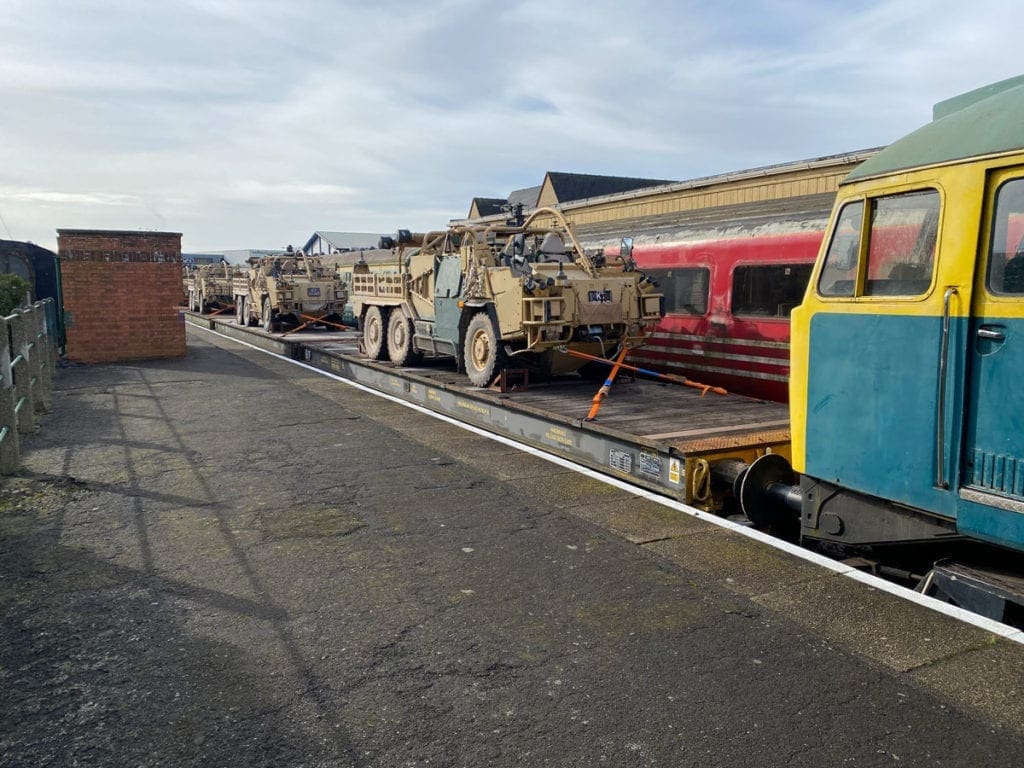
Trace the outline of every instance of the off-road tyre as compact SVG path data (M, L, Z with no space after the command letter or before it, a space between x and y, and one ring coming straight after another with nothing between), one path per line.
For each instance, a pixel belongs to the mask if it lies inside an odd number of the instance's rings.
M464 343L464 363L466 372L471 382L478 387L486 387L490 385L503 368L507 367L508 358L492 321L487 312L480 312L472 317L466 331Z
M247 325L245 297L241 295L237 295L235 300L236 314L236 326L243 327Z
M413 334L414 330L412 322L401 308L396 308L391 311L387 328L387 349L389 357L393 363L400 366L418 363L422 358L422 353L413 349Z
M363 342L364 353L372 360L388 360L387 335L387 320L389 312L386 308L371 305L367 310L362 320Z
M267 332L276 332L280 328L271 305L269 297L264 297L262 304L262 313L261 322L263 330Z

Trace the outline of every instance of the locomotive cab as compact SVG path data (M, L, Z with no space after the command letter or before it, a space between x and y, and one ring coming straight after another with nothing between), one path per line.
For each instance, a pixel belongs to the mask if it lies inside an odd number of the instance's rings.
M1018 550L1024 549L1024 392L1017 384L1024 376L1024 279L1024 253L1024 76L937 104L933 122L884 150L852 172L840 188L829 227L802 305L792 313L791 411L794 469L800 474L799 511L802 539L869 547L974 538Z

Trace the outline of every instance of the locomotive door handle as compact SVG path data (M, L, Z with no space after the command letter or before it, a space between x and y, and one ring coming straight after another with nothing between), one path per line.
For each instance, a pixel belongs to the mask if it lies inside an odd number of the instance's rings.
M1004 326L982 326L978 329L977 334L978 338L991 341L1004 342L1006 338L1004 331Z

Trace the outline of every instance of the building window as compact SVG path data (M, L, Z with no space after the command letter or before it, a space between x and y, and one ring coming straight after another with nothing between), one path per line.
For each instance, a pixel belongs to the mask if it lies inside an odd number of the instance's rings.
M7 253L0 263L4 273L13 274L21 278L30 283L32 282L31 271L25 258L18 254L12 253Z

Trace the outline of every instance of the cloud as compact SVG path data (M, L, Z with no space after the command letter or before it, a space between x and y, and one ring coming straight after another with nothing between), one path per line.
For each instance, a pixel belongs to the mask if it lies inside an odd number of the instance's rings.
M323 228L362 231L435 228L451 217L464 215L475 195L503 196L513 189L539 184L547 169L682 179L885 144L928 120L933 101L1015 74L1011 58L990 55L1013 44L1006 33L1024 23L1024 6L981 0L967 6L951 0L876 0L854 5L787 0L769 3L732 0L514 1L497 5L480 0L345 2L330 0L171 0L155 4L113 0L99 7L51 0L9 0L10 10L0 18L0 105L0 211L15 237L53 243L55 227L70 226L167 227L184 232L186 248L278 246Z
M238 180L229 184L220 195L223 199L244 202L278 203L283 202L291 203L317 201L342 202L353 199L356 190L339 185L318 183L277 182L269 183L252 180Z
M94 193L80 193L37 190L0 190L0 199L13 203L28 203L48 205L114 206L135 205L139 203L139 198L129 195Z

